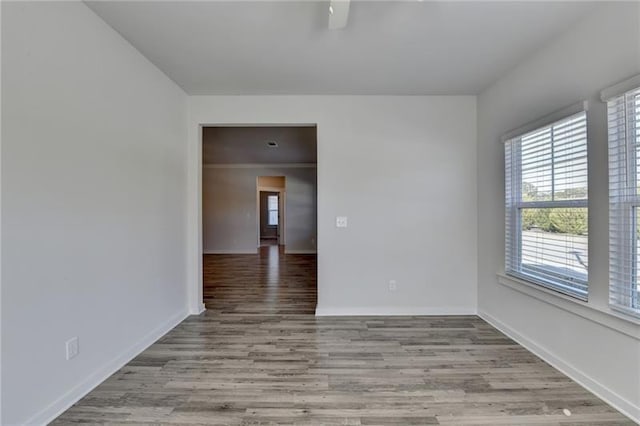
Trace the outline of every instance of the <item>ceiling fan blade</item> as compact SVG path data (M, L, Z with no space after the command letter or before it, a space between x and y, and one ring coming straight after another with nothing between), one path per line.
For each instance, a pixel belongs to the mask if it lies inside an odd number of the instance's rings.
M329 17L328 28L332 30L337 29L342 29L346 27L348 19L350 4L350 0L331 0L329 7Z

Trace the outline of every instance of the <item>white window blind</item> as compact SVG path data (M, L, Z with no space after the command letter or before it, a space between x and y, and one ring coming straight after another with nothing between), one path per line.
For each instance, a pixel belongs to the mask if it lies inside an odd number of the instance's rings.
M609 223L610 241L609 252L610 274L610 305L614 308L640 317L640 141L640 87L637 88L607 99L609 152Z
M587 300L588 276L588 226L587 131L586 111L582 111L519 135L509 136L505 142L505 199L506 203L505 254L505 273L583 300Z
M278 226L278 195L268 195L268 226Z

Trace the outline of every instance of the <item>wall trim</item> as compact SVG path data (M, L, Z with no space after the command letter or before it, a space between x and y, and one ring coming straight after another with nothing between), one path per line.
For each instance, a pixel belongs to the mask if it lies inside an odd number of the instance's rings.
M213 163L208 164L203 164L203 169L247 169L258 168L262 169L285 168L316 168L318 164L314 163L275 163L271 164L267 163L237 163L229 164Z
M498 283L511 289L549 304L620 333L640 341L640 332L638 327L640 320L625 315L612 310L597 307L583 301L514 277L508 276L502 273L498 273Z
M260 192L275 192L282 193L286 192L286 191L285 187L276 187L262 186L258 185L257 187L257 191Z
M210 250L206 249L201 252L204 254L258 254L258 250L257 248L255 249L216 249Z
M285 245L285 254L317 254L317 250L315 249L287 249Z
M434 316L473 315L477 315L477 310L473 307L395 307L391 306L381 307L323 307L317 306L315 315L318 316Z
M124 351L119 355L96 370L85 379L42 410L33 416L24 423L27 425L44 425L51 422L92 390L125 365L174 328L190 315L186 308L174 315L140 339L133 345Z
M480 309L478 316L507 336L519 344L586 389L634 421L640 424L640 405L635 405L604 385L593 379L580 370L574 367L568 362L560 358L544 347L526 337L488 313Z
M190 311L190 315L199 315L206 311L206 307L204 303L200 303L195 309L191 309Z

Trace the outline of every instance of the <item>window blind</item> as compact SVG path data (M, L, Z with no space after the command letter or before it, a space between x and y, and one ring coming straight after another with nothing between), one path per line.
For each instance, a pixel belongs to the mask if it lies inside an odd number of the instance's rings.
M272 195L267 196L268 204L268 225L273 226L278 226L278 196Z
M505 140L505 273L586 301L588 285L588 226L587 131L586 111L582 111Z
M640 87L607 99L609 159L609 223L610 305L614 308L640 317L640 140Z

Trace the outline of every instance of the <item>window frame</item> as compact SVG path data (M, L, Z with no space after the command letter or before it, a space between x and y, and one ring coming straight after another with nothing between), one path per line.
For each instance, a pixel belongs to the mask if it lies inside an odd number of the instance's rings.
M505 148L505 270L505 274L582 301L588 301L588 282L589 278L588 269L584 281L571 276L558 274L558 281L548 278L553 272L546 277L541 274L529 273L523 270L522 264L523 254L523 238L522 217L524 209L579 208L586 208L588 218L588 157L586 162L587 166L585 173L587 192L584 199L568 200L555 200L555 173L553 164L554 158L553 142L555 141L553 133L554 126L578 116L584 114L585 152L588 156L588 122L587 116L588 106L587 102L581 102L510 132L502 138ZM537 132L543 132L546 128L550 128L551 154L551 200L537 201L524 201L522 191L523 179L521 145L522 139ZM576 283L576 287L565 284L567 281Z
M267 226L271 227L275 227L274 228L279 226L279 195L267 195ZM270 199L275 196L276 202L276 207L275 209L271 209L271 204ZM271 215L272 211L276 213L276 224L272 223L271 219Z
M640 142L640 75L603 91L601 95L602 101L607 103L607 116L609 181L609 308L636 318L640 317L640 295L638 270L640 266L638 240L640 236L638 231L640 208L640 184L638 180L640 172L639 156ZM612 116L624 120L623 125L612 125ZM624 280L626 271L630 271L628 282ZM621 103L623 111L612 111L612 108L620 108ZM620 126L623 130L623 136L618 135ZM632 110L627 110L630 104L634 106Z

